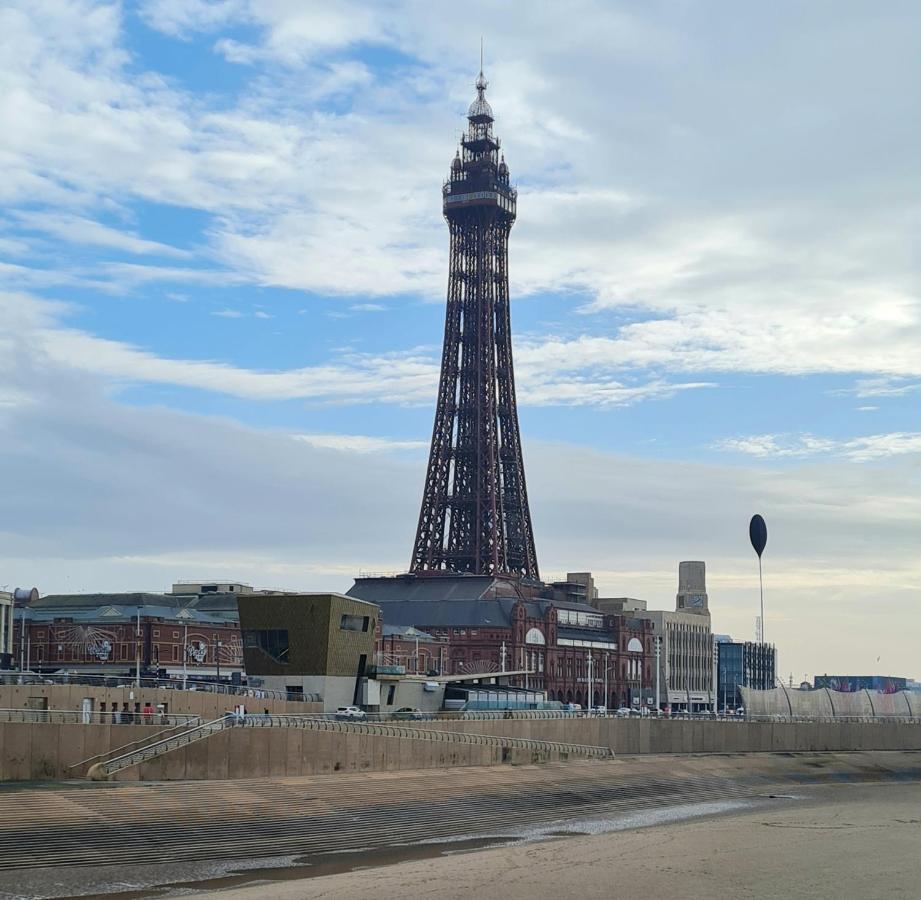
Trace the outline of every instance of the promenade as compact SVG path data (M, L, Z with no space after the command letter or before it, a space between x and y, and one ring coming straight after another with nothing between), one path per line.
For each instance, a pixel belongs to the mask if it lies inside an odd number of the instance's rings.
M628 828L691 816L793 805L805 789L897 782L907 788L921 782L921 751L843 753L645 756L539 765L476 767L398 772L362 772L320 776L222 781L151 783L73 783L35 787L8 786L0 795L0 896L57 897L146 889L159 885L206 887L218 878L224 888L254 878L282 879L367 866L500 842L575 833L596 828Z

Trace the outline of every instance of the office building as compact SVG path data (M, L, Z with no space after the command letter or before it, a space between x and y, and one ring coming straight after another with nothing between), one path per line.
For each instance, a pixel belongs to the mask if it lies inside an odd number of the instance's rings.
M717 656L717 708L721 710L733 710L743 705L741 687L759 690L768 690L774 687L776 675L776 652L773 645L753 642L737 642L722 640L716 642Z

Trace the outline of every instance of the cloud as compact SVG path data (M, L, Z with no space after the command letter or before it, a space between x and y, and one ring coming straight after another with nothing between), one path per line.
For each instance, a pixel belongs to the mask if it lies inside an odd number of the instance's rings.
M341 347L333 360L325 364L275 371L250 369L215 360L167 358L125 342L102 338L78 329L65 327L60 319L69 309L21 294L0 295L0 326L8 320L10 333L35 346L58 364L125 383L167 384L243 398L268 400L306 399L332 403L388 403L408 405L431 404L436 393L440 367L438 355L425 347L390 353L361 353ZM715 386L708 382L672 383L660 378L650 382L623 383L585 361L585 375L572 377L569 363L555 369L551 361L539 366L528 358L518 368L518 394L522 405L592 405L602 407L625 406L648 399L664 399L685 391ZM214 311L210 315L234 319L246 317L246 312L227 308ZM28 317L13 316L15 309L31 311ZM264 319L272 317L258 310L251 315Z
M914 170L901 89L910 77L881 56L856 78L850 22L806 15L789 40L782 74L760 51L762 12L740 8L725 23L750 51L731 61L740 78L728 81L721 70L727 47L711 30L661 8L644 14L589 1L579 22L560 8L543 10L524 21L510 9L482 5L504 38L491 71L499 127L520 185L520 221L512 237L515 294L563 290L585 296L582 308L599 314L624 308L643 313L611 335L577 335L544 348L574 354L589 346L611 366L656 366L672 372L733 371L793 373L833 372L917 377L921 319L910 241L920 211L901 186ZM111 269L103 274L132 286L163 280L236 281L371 298L410 293L442 302L446 239L437 208L437 188L469 89L469 63L459 50L468 31L474 47L477 16L447 39L439 15L399 4L339 4L334 9L293 3L144 3L142 14L148 25L180 39L242 26L254 31L233 45L274 78L253 77L236 103L214 104L149 70L130 78L118 8L73 2L49 17L24 4L6 15L8 77L14 87L0 111L8 200L89 203L112 194L204 210L212 219L199 260L226 268L228 275L171 268ZM305 96L348 95L340 107L291 107L292 85L305 77L278 67L311 67ZM895 14L864 23L881 46L900 47L911 30ZM406 60L389 68L368 66L359 52L368 43L396 49ZM579 55L548 35L579 36ZM806 49L812 35L823 48L821 65ZM650 76L675 67L685 74L678 81ZM624 87L602 96L592 86L608 82ZM890 164L875 166L882 141ZM768 139L754 124L776 122ZM848 140L840 140L835 122L846 122ZM747 84L746 108L734 82ZM869 90L878 102L855 102ZM841 78L829 93L829 72ZM727 115L740 125L726 133Z
M921 390L921 382L909 381L905 378L891 377L870 378L858 379L853 387L847 391L859 398L880 397L895 397L907 395Z
M181 40L207 34L256 68L236 98L215 100L131 62L118 7L72 2L47 16L28 3L5 14L7 95L0 108L5 200L87 208L114 196L199 210L209 217L198 276L179 267L111 268L89 276L117 280L126 289L160 281L256 284L368 299L409 294L442 303L446 244L437 191L470 90L470 62L461 47L478 43L478 22L488 17L504 40L489 70L499 129L520 189L520 217L512 238L513 293L563 292L594 316L545 341L544 356L592 352L605 367L652 367L669 372L851 373L910 378L920 375L921 314L911 238L921 213L905 185L914 173L912 107L901 86L921 81L921 63L905 44L914 13L880 15L861 21L874 46L891 48L854 67L854 23L809 13L793 26L740 6L715 29L664 7L640 13L589 1L578 18L551 6L522 20L513 9L484 3L468 21L449 29L433 10L399 4L203 3L166 0L142 5L145 23ZM767 25L784 40L785 64L780 73L763 46ZM599 336L598 317L624 310L633 321ZM373 66L361 53L370 45L394 50L395 62Z
M855 462L866 462L908 454L921 453L921 432L896 432L892 433L864 436L843 440L823 438L812 435L787 436L766 434L724 439L715 443L714 447L719 450L766 458L801 458L820 455L839 456Z
M40 348L21 348L13 355L3 352L3 384L23 395L25 402L0 406L0 428L15 438L0 443L0 482L7 522L16 526L4 534L0 560L7 581L38 585L41 591L163 589L175 578L211 573L284 588L343 590L358 570L395 571L406 566L424 478L424 443L328 433L294 435L245 427L226 419L120 404L107 389L107 381L46 356ZM885 641L893 667L910 675L917 661L910 630L893 634L889 621L913 615L921 573L914 551L921 522L921 501L905 488L914 471L902 457L885 466L855 466L842 463L759 468L640 459L558 443L526 441L525 454L538 550L544 573L594 569L604 594L640 596L656 608L672 608L679 559L705 559L709 565L711 606L717 630L748 636L757 606L757 576L745 529L752 511L764 513L771 530L764 575L769 628L782 649L783 665L795 671L859 666L867 648Z
M295 436L314 447L355 453L366 454L395 451L412 451L427 450L429 445L427 441L413 440L400 440L360 435L334 434L300 434Z
M131 232L115 229L94 220L67 213L58 213L17 212L16 217L23 226L30 230L42 232L70 243L91 245L119 250L138 255L151 254L175 257L189 258L193 255L188 251L158 242L143 239Z

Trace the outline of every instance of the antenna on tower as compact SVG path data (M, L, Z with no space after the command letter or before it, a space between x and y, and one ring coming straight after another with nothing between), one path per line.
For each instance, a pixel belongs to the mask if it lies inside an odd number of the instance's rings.
M483 74L484 54L484 40L482 35L481 37L481 41L480 64L480 73Z

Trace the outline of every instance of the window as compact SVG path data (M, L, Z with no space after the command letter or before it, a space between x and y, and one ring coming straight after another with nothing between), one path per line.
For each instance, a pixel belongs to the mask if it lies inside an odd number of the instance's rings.
M340 630L368 632L370 622L370 618L366 616L359 616L343 614L340 621Z
M179 657L179 646L174 644L172 647L172 657L173 661L178 661Z
M171 636L175 639L179 639L180 635L179 631L173 631Z
M275 661L282 664L289 664L289 634L287 629L260 629L258 630L244 630L242 635L244 648L254 650L260 650Z
M160 630L158 629L154 629L153 632L153 637L159 637L160 635Z
M201 593L213 593L218 592L218 585L214 584L209 584L207 585L201 585Z

